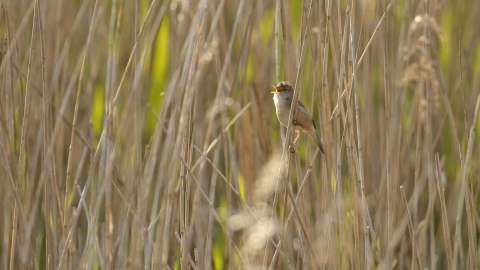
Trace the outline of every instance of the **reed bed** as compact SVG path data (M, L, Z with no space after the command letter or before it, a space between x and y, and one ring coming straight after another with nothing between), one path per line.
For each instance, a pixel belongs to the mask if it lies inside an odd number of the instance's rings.
M364 0L287 1L165 0L108 1L92 0L0 0L0 32L3 38L0 72L0 269L478 269L478 256L480 148L477 131L480 102L480 1ZM295 86L295 96L312 112L327 153L324 157L305 134L290 152L289 146L295 135L292 127L281 127L275 113L270 86L286 79Z

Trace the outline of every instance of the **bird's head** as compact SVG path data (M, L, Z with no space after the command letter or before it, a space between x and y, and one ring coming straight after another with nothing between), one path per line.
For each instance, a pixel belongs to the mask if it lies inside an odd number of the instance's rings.
M275 88L275 91L271 92L271 93L283 95L288 96L293 96L294 92L294 90L292 86L289 82L285 81L281 81L275 86L271 86Z

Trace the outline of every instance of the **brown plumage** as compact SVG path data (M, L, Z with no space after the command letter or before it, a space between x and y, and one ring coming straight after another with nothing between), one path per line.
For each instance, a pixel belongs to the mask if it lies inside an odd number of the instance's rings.
M274 96L273 98L275 103L276 111L277 116L280 122L283 126L288 127L289 114L293 100L294 90L290 83L286 81L282 81L277 84L277 86L273 86L275 89ZM319 136L316 130L316 127L313 119L311 115L306 108L302 103L303 102L298 101L297 119L296 117L297 124L294 128L300 132L305 131L314 141L324 155L325 155L323 145Z

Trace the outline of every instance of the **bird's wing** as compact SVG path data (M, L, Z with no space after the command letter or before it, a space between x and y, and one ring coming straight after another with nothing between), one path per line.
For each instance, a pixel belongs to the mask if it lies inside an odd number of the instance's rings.
M299 108L301 108L305 110L308 114L309 116L310 114L308 112L308 111L304 105L301 101L298 101L299 105ZM313 116L312 118L312 122L315 129L316 129L316 127L315 123L313 119Z
M298 101L298 103L299 107L305 109L303 110L307 110L304 104L300 101Z
M298 100L298 105L297 120L301 126L305 129L307 129L313 124L314 127L316 128L315 124L311 115L304 105L304 104L299 101ZM311 124L310 122L311 120Z

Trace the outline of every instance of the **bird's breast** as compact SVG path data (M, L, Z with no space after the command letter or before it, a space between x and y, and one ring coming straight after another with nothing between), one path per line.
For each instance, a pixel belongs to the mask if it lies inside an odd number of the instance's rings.
M291 104L291 100L290 102L285 99L287 98L285 98L279 94L275 94L273 98L275 103L276 111L277 116L281 124L286 127L288 126L288 122Z
M280 109L286 109L290 110L291 100L290 102L285 98L280 95L282 94L275 94L273 98L275 105L277 109L277 111Z

